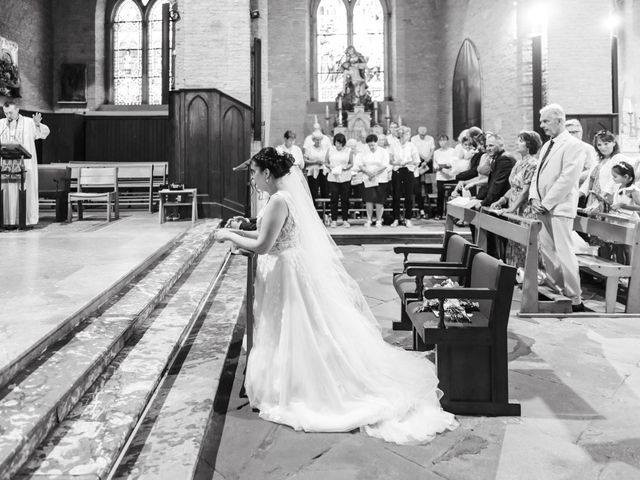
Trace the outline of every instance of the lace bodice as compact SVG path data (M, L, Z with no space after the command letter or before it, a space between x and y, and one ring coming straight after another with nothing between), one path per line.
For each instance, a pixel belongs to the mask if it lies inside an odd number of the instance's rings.
M292 204L288 192L276 192L273 196L277 195L284 199L288 208L288 214L284 224L273 246L267 254L277 254L294 247L298 245L298 233L297 228L292 211ZM261 230L264 209L258 214L257 221L257 229Z

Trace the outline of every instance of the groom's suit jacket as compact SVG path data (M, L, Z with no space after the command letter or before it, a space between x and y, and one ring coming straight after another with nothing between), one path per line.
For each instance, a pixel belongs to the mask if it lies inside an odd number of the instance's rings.
M546 142L540 150L538 164L530 186L529 195L530 199L538 199L551 215L574 218L576 216L578 199L578 183L585 159L586 154L579 141L565 130L553 139L551 150L545 158L545 154L549 148L550 142Z

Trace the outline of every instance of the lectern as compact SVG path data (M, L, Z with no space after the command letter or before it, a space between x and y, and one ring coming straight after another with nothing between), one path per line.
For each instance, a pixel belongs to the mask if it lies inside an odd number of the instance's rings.
M31 155L21 144L0 144L0 186L2 193L0 196L0 227L4 227L4 192L9 184L18 184L18 229L26 229L26 200L25 177L26 172L24 159L30 159ZM13 206L7 205L10 209Z

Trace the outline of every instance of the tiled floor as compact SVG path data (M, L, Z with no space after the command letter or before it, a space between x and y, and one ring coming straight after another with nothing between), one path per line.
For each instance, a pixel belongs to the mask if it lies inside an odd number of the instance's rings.
M261 420L238 395L245 359L241 355L226 415L220 415L219 428L222 435L215 463L217 480L240 479L437 479L464 480L565 479L586 480L607 479L634 480L640 477L640 318L609 319L569 318L522 319L513 313L509 326L510 384L511 400L522 404L522 417L459 417L460 428L437 437L431 444L423 446L397 446L370 438L360 433L328 434L306 434ZM401 262L388 246L343 246L346 267L358 281L384 330L387 341L409 346L408 332L394 332L388 329L400 310L391 283L391 273Z

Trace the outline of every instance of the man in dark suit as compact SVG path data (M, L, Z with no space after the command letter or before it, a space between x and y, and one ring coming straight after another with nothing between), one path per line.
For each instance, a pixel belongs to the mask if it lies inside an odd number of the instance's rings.
M512 169L516 162L515 159L504 151L504 141L502 137L497 134L490 133L486 135L486 140L485 144L487 153L491 156L490 170L486 189L478 192L477 199L481 201L480 205L484 207L488 207L503 196L510 189L509 178ZM494 234L489 232L487 234L487 253L497 258L504 259L507 240Z
M500 135L496 134L488 134L486 137L486 150L492 158L489 176L486 190L478 193L477 198L482 201L480 205L488 207L504 195L510 189L509 178L512 169L515 164L515 159L504 151L504 141Z

